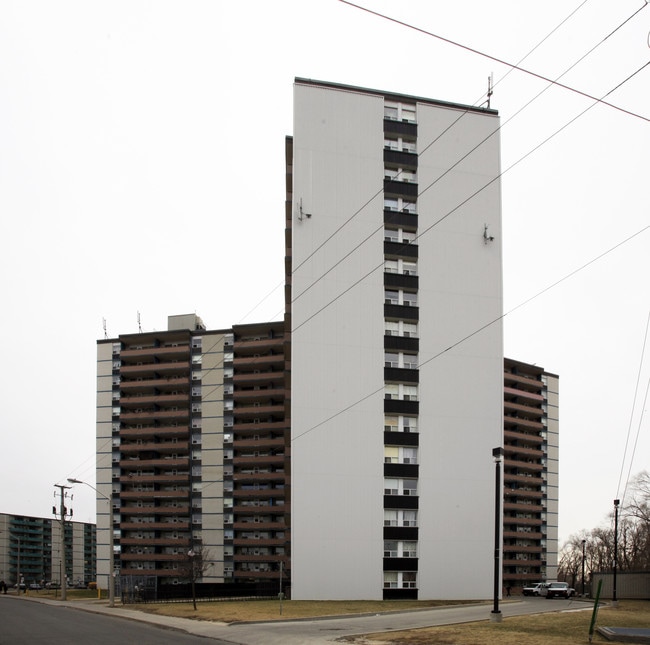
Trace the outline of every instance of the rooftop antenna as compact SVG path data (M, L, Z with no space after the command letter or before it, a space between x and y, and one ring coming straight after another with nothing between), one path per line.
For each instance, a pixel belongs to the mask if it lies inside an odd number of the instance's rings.
M137 318L139 333L142 333L141 320L140 312L138 310L137 314Z
M487 102L487 108L490 109L491 95L492 97L493 91L493 73L489 73L491 74L488 77L488 81Z
M104 339L108 339L107 328L106 318L102 318L102 321L104 333Z

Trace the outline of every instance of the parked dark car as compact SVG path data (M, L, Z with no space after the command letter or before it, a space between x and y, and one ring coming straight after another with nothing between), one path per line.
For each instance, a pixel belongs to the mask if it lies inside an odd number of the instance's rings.
M556 597L565 598L570 598L575 594L575 590L569 586L567 582L554 582L549 584L546 590L545 594L547 599L551 599Z

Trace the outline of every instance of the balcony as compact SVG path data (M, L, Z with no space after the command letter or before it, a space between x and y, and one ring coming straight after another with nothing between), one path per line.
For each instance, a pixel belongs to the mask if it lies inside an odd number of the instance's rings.
M530 401L534 405L541 405L544 401L544 397L540 394L536 392L532 392L525 390L504 386L504 394L505 400L510 400L510 397L516 397L517 401L523 400Z
M285 456L284 454L276 455L266 455L262 454L260 455L238 455L234 457L233 462L234 466L239 469L243 466L260 467L269 466L282 467L284 466Z
M163 490L121 491L119 497L124 500L151 499L161 499L165 498L170 499L187 499L189 494L189 489L175 491Z
M162 474L140 475L134 475L122 476L118 479L121 483L132 484L143 483L172 482L179 482L187 484L189 481L189 472L182 474Z
M527 428L532 430L536 432L540 432L544 430L544 425L540 422L514 416L509 415L504 413L504 425L506 429L511 426L516 426L520 428Z
M233 444L235 450L254 449L260 449L283 448L285 444L285 438L282 436L278 437L270 436L261 436L254 439L241 439L236 437Z
M189 387L190 381L189 377L176 376L162 379L132 380L122 380L120 384L120 390L127 393L138 392L146 392L154 389L165 390L172 390L178 388L185 388Z
M236 418L254 417L267 416L271 415L280 416L284 415L284 402L280 403L272 404L261 404L257 406L249 404L238 405L233 408L233 413Z
M123 561L162 561L179 562L188 560L188 556L184 554L147 553L131 553L122 551L120 555L120 560Z
M180 468L189 469L189 456L183 456L174 458L170 457L161 459L157 458L147 459L138 458L122 460L119 461L120 468L127 470L137 470L153 468L157 467L162 468Z
M121 439L140 439L160 437L163 438L183 438L187 441L189 437L189 431L187 425L169 426L151 426L141 427L143 428L131 427L125 427L121 428L119 434Z
M234 374L233 381L236 386L260 384L283 383L285 375L283 370L276 371L252 372L239 372Z
M189 401L187 392L178 394L165 393L140 396L121 396L120 401L120 405L122 409L142 408L151 407L155 405L162 406L171 406L176 405L183 406L187 406Z
M122 365L120 369L120 374L125 376L136 377L146 377L153 378L156 376L180 375L189 373L190 369L189 359L188 361L179 362L149 363L137 365Z
M162 454L166 454L182 452L186 452L188 449L188 443L187 439L183 442L170 441L164 442L129 443L121 443L120 450L123 454L132 454L139 453L144 451Z
M512 430L506 428L504 431L504 438L506 442L515 442L537 446L541 445L544 440L539 434L528 434ZM506 448L507 450L507 443Z
M249 436L253 434L258 434L263 431L288 432L287 421L263 421L259 423L250 422L245 419L239 421L231 428L236 438L243 436Z
M255 353L261 353L274 350L281 353L286 339L282 336L274 337L268 337L260 336L258 340L235 340L234 347L235 360L241 357Z
M152 530L175 531L185 531L190 529L190 522L163 522L155 521L153 522L121 522L119 527L123 530L134 530L143 531ZM143 540L139 540L141 544Z
M506 501L503 506L504 511L522 512L539 513L545 509L540 505L527 504L508 502Z
M507 483L522 483L528 486L541 486L545 481L540 477L529 476L520 474L515 474L504 472L504 482Z
M519 412L520 414L511 415L513 416L535 419L538 419L545 415L541 407L534 407L513 402L506 400L504 403L504 409L510 412Z
M144 544L154 546L170 546L174 547L190 545L190 537L166 538L126 538L122 537L119 542L123 546L127 546L131 545L136 546L141 546Z
M233 492L233 496L236 500L247 499L284 499L285 495L285 488L276 489L278 488L266 488L264 489L260 488L258 489L235 489Z
M544 470L544 466L540 463L532 461L525 461L513 459L506 453L505 462L505 467L508 469L517 469L521 471L540 473Z
M177 358L181 358L189 355L190 351L189 343L180 343L175 346L152 346L135 349L126 348L121 350L120 357L122 361L129 360L134 360L153 357L163 357L168 359Z
M266 515L282 515L290 511L290 505L284 503L284 498L281 503L270 505L266 505L261 502L255 506L244 505L240 504L233 507L233 511L235 515L249 515L255 512Z
M234 547L240 546L252 548L259 546L284 546L288 541L284 538L252 538L237 538L233 540Z
M248 389L246 390L238 389L232 395L236 403L241 401L246 402L250 400L259 401L267 401L271 399L283 399L285 395L285 390L284 387L281 388Z
M130 423L135 424L139 422L144 422L151 423L158 420L167 421L178 419L186 421L189 417L189 409L187 407L174 410L168 409L148 410L144 410L140 412L121 412L120 416L120 420L126 423Z

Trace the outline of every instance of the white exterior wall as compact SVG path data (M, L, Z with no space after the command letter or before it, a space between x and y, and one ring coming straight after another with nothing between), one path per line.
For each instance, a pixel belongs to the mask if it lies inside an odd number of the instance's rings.
M202 472L200 484L194 484L201 489L202 507L202 541L204 557L211 562L202 575L202 582L223 582L224 555L223 476L223 436L224 352L224 334L205 334L202 339L202 427L201 432Z
M100 588L107 589L108 585L110 568L109 563L111 538L110 533L112 529L109 525L109 501L112 490L112 374L113 360L119 360L119 355L112 357L113 344L110 342L104 343L100 342L97 346L97 392L96 449L97 458L96 471L96 487L99 492L96 496L96 508L97 526L96 530L97 552L97 583ZM88 489L87 494L93 493ZM116 405L120 406L117 400Z
M545 375L547 387L547 430L546 443L547 459L546 484L547 488L546 527L547 550L546 557L546 580L557 580L558 558L558 529L559 497L559 379L552 375Z
M379 599L383 592L383 368L384 346L383 225L383 96L296 84L294 98L292 334L292 597L296 599ZM502 328L500 321L436 359L441 352L502 315L501 268L500 191L498 181L429 232L425 229L499 174L499 146L497 137L418 199L420 343L419 552L419 598L490 598L493 586L494 468L491 449L502 445L502 399L503 377ZM469 114L419 159L419 192L499 125L495 116ZM418 150L431 142L461 111L418 103ZM325 241L360 208L364 207L331 241ZM484 224L495 241L484 243ZM311 217L299 219L299 203Z
M499 143L497 135L426 191L422 192L499 125L496 117L468 113L420 157L418 171L418 214L420 338L419 558L419 598L489 598L493 592L494 522L494 473L493 448L503 446L503 358L502 333L501 214L499 181L495 182L449 216L444 217L499 174ZM422 150L463 113L419 103L417 108L418 150ZM462 343L455 345L492 321L498 321ZM485 224L494 240L487 243L483 235Z
M292 597L298 599L375 599L382 598L383 454L383 200L381 193L340 233L309 260L308 256L383 186L383 101L381 97L295 86L294 127L294 202L313 216L300 220L294 207L293 226L292 389ZM370 234L374 236L302 296L303 291ZM376 270L346 294L341 294L377 266ZM316 312L339 295L339 299L321 312Z

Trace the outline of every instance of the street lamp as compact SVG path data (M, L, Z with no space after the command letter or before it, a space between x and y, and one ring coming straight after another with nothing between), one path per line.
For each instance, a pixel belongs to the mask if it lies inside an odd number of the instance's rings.
M585 594L585 549L586 541L584 538L582 541L582 595L584 598Z
M501 446L493 449L492 453L495 463L495 531L494 564L494 584L493 599L494 605L491 614L491 622L502 622L502 615L499 609L500 581L500 562L501 540L501 464L504 457L504 450Z
M617 575L618 553L618 513L620 501L619 499L614 499L615 518L614 541L614 557L613 580L613 592L612 603L615 608L617 605Z
M115 607L115 592L114 569L113 527L114 516L112 499L102 493L89 483L73 478L68 478L68 482L76 484L83 484L91 488L99 495L108 501L109 509L109 579L108 583L109 595L109 607Z

